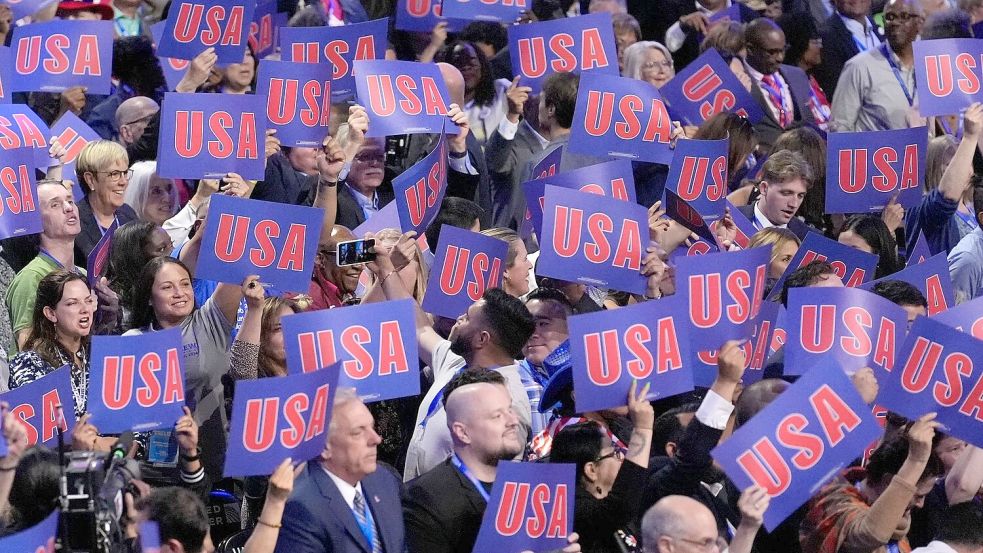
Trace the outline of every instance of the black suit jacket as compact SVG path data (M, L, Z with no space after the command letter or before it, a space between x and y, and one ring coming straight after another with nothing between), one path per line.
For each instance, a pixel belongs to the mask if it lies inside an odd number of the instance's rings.
M834 13L826 21L820 32L823 43L821 64L813 70L813 74L830 101L832 100L837 84L840 75L846 62L861 52L839 14ZM874 25L873 29L876 34L878 28ZM878 38L883 41L883 37L878 33Z
M352 511L331 478L322 467L319 460L308 461L307 467L286 504L282 519L282 526L275 548L275 553L371 553L371 546L360 529ZM404 527L400 509L401 484L396 476L387 469L381 467L360 481L367 508L371 510L385 553L404 553L406 549L404 538Z
M487 503L474 487L451 463L449 459L409 483L403 505L403 511L406 528L407 542L410 552L433 553L472 553Z
M810 86L808 77L803 70L797 67L783 64L779 70L789 88L794 108L794 121L815 124L815 120L808 104L810 96ZM785 131L772 113L770 100L753 79L751 93L764 113L764 117L754 128L760 145L765 151L769 151L779 135Z
M521 177L527 163L535 156L544 150L528 121L520 121L513 140L507 140L502 137L497 128L490 134L486 144L486 158L490 179L490 188L491 224L496 227L508 227L517 230L524 217L526 206Z
M804 240L805 236L811 232L819 232L818 230L804 222L800 219L794 216L788 223L787 228L795 234L800 240ZM754 206L752 203L751 205L739 206L738 210L744 215L757 227L754 214Z
M263 180L257 183L250 197L252 199L296 205L301 203L316 187L318 180L317 175L306 175L294 169L286 155L278 152L268 159Z
M86 267L89 254L102 237L102 233L93 213L88 196L77 202L81 231L75 240L75 264L79 267ZM123 204L115 213L120 226L139 219L137 215L129 205Z
M345 182L338 183L337 200L337 207L336 224L344 226L350 230L354 230L358 226L365 222L366 219L362 210L352 192ZM380 209L385 206L394 199L394 192L387 172L387 177L381 185L377 188L376 192L378 196Z
M697 11L694 0L670 0L652 11L664 12L661 23L656 25L662 31L655 40L661 43L665 42L666 31L683 16ZM700 43L703 37L698 31L682 28L686 35L686 39L680 49L673 53L673 59L676 70L679 71L699 56ZM758 13L739 1L733 0L740 13L740 22L744 23L752 21L759 17Z

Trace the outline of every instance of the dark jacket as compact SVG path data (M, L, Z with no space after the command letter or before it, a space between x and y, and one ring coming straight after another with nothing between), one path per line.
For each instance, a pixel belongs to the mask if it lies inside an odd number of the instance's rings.
M647 470L632 462L626 460L622 465L610 491L604 498L598 499L582 486L577 486L575 497L575 507L574 529L580 536L579 542L583 551L594 553L622 553L625 539L615 533L619 530L626 535L635 536L640 535L633 523L645 513L639 510L641 497L646 480Z
M664 12L661 34L654 39L661 43L665 43L665 36L668 29L682 17L697 11L694 0L669 0L665 5L654 11ZM699 49L703 36L697 31L681 27L687 37L680 48L672 54L675 68L678 72L698 57L700 53ZM739 1L733 0L733 4L737 6L740 13L740 23L747 23L759 17L758 13Z
M407 542L410 552L443 553L472 553L487 503L474 487L451 463L449 459L409 483L403 505L403 511L406 528Z
M791 231L802 241L809 232L819 232L818 230L804 222L800 219L794 216L788 223L787 228ZM754 206L752 203L751 205L739 206L738 209L750 221L757 227L754 214Z
M283 153L276 153L267 160L266 168L263 180L257 183L249 198L280 203L299 205L316 186L319 177L304 174L294 169L289 160Z
M89 202L89 197L87 196L77 202L81 231L75 240L75 264L79 267L87 267L87 259L89 254L102 237L102 232L96 220ZM123 204L115 213L120 226L132 221L138 220L138 216L129 205Z
M826 21L820 32L823 43L821 64L813 70L814 76L828 98L832 99L841 73L845 64L848 60L861 52L852 35L845 25L838 13L834 13ZM878 27L874 26L873 31L882 42L884 38L878 33Z
M797 67L782 64L779 71L789 87L794 109L794 121L815 125L815 120L808 104L810 97L810 87L809 78L803 70ZM772 113L770 100L766 96L756 82L752 82L751 94L762 108L764 116L759 123L754 126L754 130L760 145L765 151L769 151L776 140L785 130L780 126L779 122Z
M496 128L490 135L485 146L486 160L490 178L490 205L492 226L518 229L524 217L526 207L521 178L525 167L531 159L543 151L543 147L535 132L527 121L520 121L513 140L505 140Z
M350 188L345 182L338 183L337 200L337 209L336 224L344 226L350 230L354 230L358 226L366 221L362 208L359 205ZM379 209L383 208L394 199L394 193L390 179L386 178L376 191L379 201Z

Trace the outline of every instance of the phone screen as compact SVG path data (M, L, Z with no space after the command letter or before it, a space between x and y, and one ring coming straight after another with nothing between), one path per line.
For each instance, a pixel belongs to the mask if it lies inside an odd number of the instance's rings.
M375 245L375 239L367 239L363 240L357 240L337 243L337 265L342 266L364 263L371 261L375 259L375 253L369 250Z

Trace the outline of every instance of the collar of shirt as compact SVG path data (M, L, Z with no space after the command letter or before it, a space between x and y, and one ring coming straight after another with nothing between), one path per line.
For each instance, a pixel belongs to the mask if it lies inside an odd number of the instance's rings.
M716 12L709 10L702 5L699 1L695 1L694 3L697 11L701 12L705 15L709 16ZM727 0L726 4L720 9L722 10L726 9L732 6L732 0Z
M758 206L758 202L755 202L753 211L755 219L757 223L761 230L772 227L787 228L787 224L780 225L776 225L771 222L763 213Z
M370 199L349 184L347 182L346 185L359 206L364 210L368 209L373 211L378 210L378 196L374 191Z
M135 22L140 21L139 14L135 17L131 17L113 6L114 17L114 21Z
M837 12L842 21L847 29L855 39L865 46L866 49L876 48L881 43L874 31L873 26L869 18L865 18L863 24L851 18L842 15Z
M530 124L526 119L522 119L522 123L526 125L532 133L533 137L540 143L541 147L545 150L550 143L550 141L541 135L532 124Z
M762 82L765 75L757 70L744 60L744 65L746 70L751 77L758 83ZM784 83L784 78L780 76L780 71L777 71L772 75L780 77Z
M341 478L334 474L321 464L321 467L324 471L332 480L338 488L343 498L350 509L354 510L354 499L357 491L363 496L363 502L365 495L363 490L362 490L360 482L353 486Z

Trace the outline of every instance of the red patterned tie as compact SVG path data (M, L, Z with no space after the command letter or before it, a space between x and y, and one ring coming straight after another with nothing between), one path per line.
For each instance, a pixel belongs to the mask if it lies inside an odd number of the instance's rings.
M762 80L771 103L777 108L779 116L779 123L783 129L788 126L791 122L790 114L785 110L783 100L782 89L773 75L763 75Z

